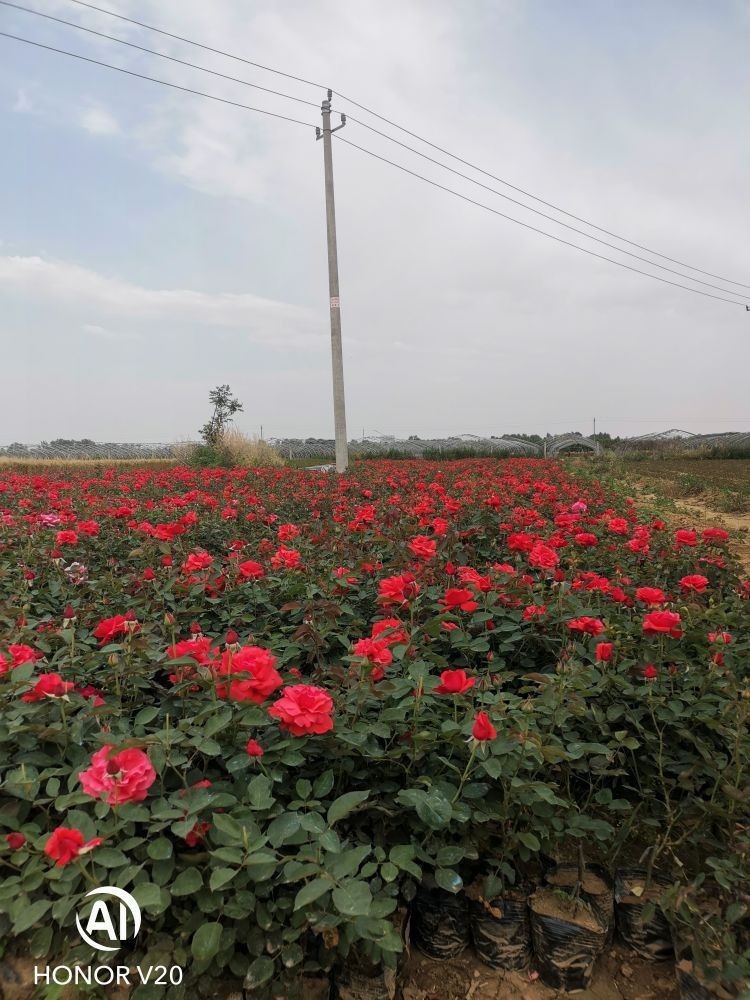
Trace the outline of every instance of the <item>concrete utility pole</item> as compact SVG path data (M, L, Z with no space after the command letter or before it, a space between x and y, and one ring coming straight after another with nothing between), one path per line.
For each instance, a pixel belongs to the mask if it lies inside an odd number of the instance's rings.
M337 250L331 135L346 124L346 117L341 114L341 124L332 130L330 125L332 92L328 90L327 99L322 102L323 129L316 129L317 139L323 138L328 257L332 366L334 414L336 471L343 474L348 466L348 446L346 426L344 383Z

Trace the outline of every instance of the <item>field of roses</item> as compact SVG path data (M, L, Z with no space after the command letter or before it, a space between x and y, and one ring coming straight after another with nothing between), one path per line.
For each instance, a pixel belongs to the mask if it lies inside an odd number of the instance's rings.
M673 883L660 904L708 984L722 982L731 994L750 973L750 587L731 557L731 541L721 528L672 530L550 461L364 462L344 476L287 469L109 470L100 475L0 473L0 954L88 964L93 954L76 933L75 909L92 885L117 885L133 893L144 913L139 939L115 961L185 966L188 983L166 993L176 997L222 978L242 980L255 995L305 995L305 977L351 963L394 968L402 951L405 915L421 882L455 893L478 881L487 900L521 879L535 879L550 859L642 865Z

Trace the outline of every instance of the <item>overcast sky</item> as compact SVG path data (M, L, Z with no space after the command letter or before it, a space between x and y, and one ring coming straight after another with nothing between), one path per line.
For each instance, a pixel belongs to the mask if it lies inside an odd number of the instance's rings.
M322 148L309 129L174 91L0 37L0 337L0 443L67 437L156 442L192 437L207 415L207 393L226 381L245 404L238 426L276 436L332 436L332 421ZM750 61L750 1L528 0L99 0L111 9L333 88L496 175L599 225L694 266L750 285ZM599 430L632 435L674 426L696 431L750 429L750 312L639 276L555 243L338 143L334 150L349 435L589 431L594 416ZM2 6L0 29L318 125L320 111L188 69ZM323 91L166 39L63 0L28 0L29 6L319 104ZM609 251L476 187L350 122L340 135L512 216L611 256ZM386 131L389 127L337 98L334 105ZM475 173L477 178L511 196L515 192Z

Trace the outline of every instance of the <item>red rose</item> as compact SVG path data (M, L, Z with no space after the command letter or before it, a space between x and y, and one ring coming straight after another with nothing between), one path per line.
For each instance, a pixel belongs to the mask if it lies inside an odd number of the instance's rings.
M723 529L715 527L711 527L704 530L702 534L703 539L707 544L727 541L730 533Z
M613 643L609 642L601 642L596 645L596 660L599 662L610 662L613 654Z
M635 595L636 599L647 604L657 604L664 603L667 599L666 595L662 589L653 587L641 587L636 590Z
M554 549L539 542L534 544L529 553L529 564L537 568L550 569L555 569L559 562L559 557Z
M245 646L234 652L228 650L224 652L217 675L229 678L229 684L221 683L217 685L217 693L219 697L230 698L240 701L250 701L260 704L282 685L283 680L275 668L276 658L270 651L256 646Z
M692 530L680 529L675 532L675 542L678 547L694 547L697 543L697 533Z
M250 739L246 745L246 751L249 757L258 758L264 756L264 751L258 742L254 739Z
M648 635L665 634L675 638L680 638L683 633L679 626L681 622L680 616L677 612L663 611L654 611L645 616L643 622L643 632Z
M44 847L44 852L47 856L56 861L56 866L61 867L66 865L82 854L86 853L103 843L103 838L96 838L84 843L84 835L77 829L73 828L57 827L48 839Z
M378 600L385 606L407 603L419 594L420 587L416 582L413 574L406 573L399 575L382 579L379 584L379 591Z
M686 592L704 593L708 586L709 581L706 577L698 574L684 576L679 582L681 589Z
M424 560L429 560L435 557L437 545L435 541L425 536L417 536L409 542L408 546L411 552L416 556Z
M75 531L69 530L64 530L56 533L56 541L57 545L75 545L78 541L78 536Z
M497 737L497 732L489 719L488 715L481 710L476 717L472 729L472 735L475 740L482 742L492 740Z
M333 700L325 690L316 686L302 684L284 688L282 696L269 710L269 715L280 720L282 727L295 736L302 736L310 734L322 734L334 728L331 714L333 710Z
M647 680L655 680L658 676L658 672L653 664L648 664L643 671L643 677Z
M380 680L384 675L384 668L391 664L393 660L393 656L386 642L375 640L371 638L364 638L357 641L353 648L354 655L360 657L373 666L372 676L374 680Z
M378 620L372 625L371 632L371 637L389 645L402 644L408 644L409 637L402 622L395 618Z
M238 576L244 580L253 579L260 579L265 576L265 572L260 563L252 560L248 560L237 565Z
M10 849L14 851L22 848L26 842L26 838L24 834L19 832L11 832L6 835L5 839Z
M474 600L475 595L471 590L465 589L449 588L445 593L444 597L440 599L439 603L442 604L447 612L454 612L460 610L469 613L473 612L479 607L478 603Z
M48 673L41 676L32 690L23 695L21 700L28 703L34 702L42 700L46 697L57 698L61 698L67 695L76 686L72 683L63 681L62 677L56 673Z
M156 779L156 773L146 753L136 748L126 749L113 755L111 745L107 745L92 755L90 768L79 773L79 779L84 793L95 798L101 798L112 806L145 800L149 789Z
M100 645L105 645L114 640L121 635L131 634L139 629L139 625L133 616L131 611L127 616L117 615L101 621L93 631L93 635L100 640Z
M475 677L469 677L464 670L445 670L440 674L441 683L435 687L434 692L438 694L452 694L456 695L465 693L473 687L476 682Z
M599 619L586 616L582 616L568 622L568 628L572 631L576 631L590 635L597 636L605 630L605 624Z

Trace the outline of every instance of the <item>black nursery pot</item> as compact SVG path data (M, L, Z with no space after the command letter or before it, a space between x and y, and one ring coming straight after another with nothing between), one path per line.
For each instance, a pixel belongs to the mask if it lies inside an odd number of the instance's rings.
M533 946L541 980L545 985L568 992L584 990L590 985L596 960L605 948L607 931L594 912L590 911L585 915L563 917L546 913L545 900L551 896L551 890L540 890L530 897L531 930Z
M528 905L530 886L520 886L509 890L503 895L488 901L469 899L469 910L471 934L476 955L485 964L492 968L512 971L526 968L530 963L532 955L530 923Z
M416 947L425 954L435 959L448 959L455 958L463 952L469 943L470 937L468 902L464 892L454 894L440 888L421 884L417 889L411 908L411 938Z
M673 955L673 949L670 928L664 915L657 905L654 914L648 922L644 922L643 911L648 902L655 902L654 897L660 889L669 887L672 883L667 877L651 873L651 885L656 891L646 891L640 896L632 890L645 884L647 873L646 868L621 868L616 870L614 891L616 924L619 935L627 945L643 958L653 961L665 961Z
M580 889L580 897L588 903L607 931L607 943L611 943L614 935L615 915L613 882L608 872L599 864L586 864L584 882ZM548 884L568 890L573 889L578 882L579 866L573 863L560 863L546 873L545 878Z
M338 1000L394 1000L396 993L396 977L395 970L384 968L369 968L365 966L359 967L347 962L336 971L334 982L334 997Z

